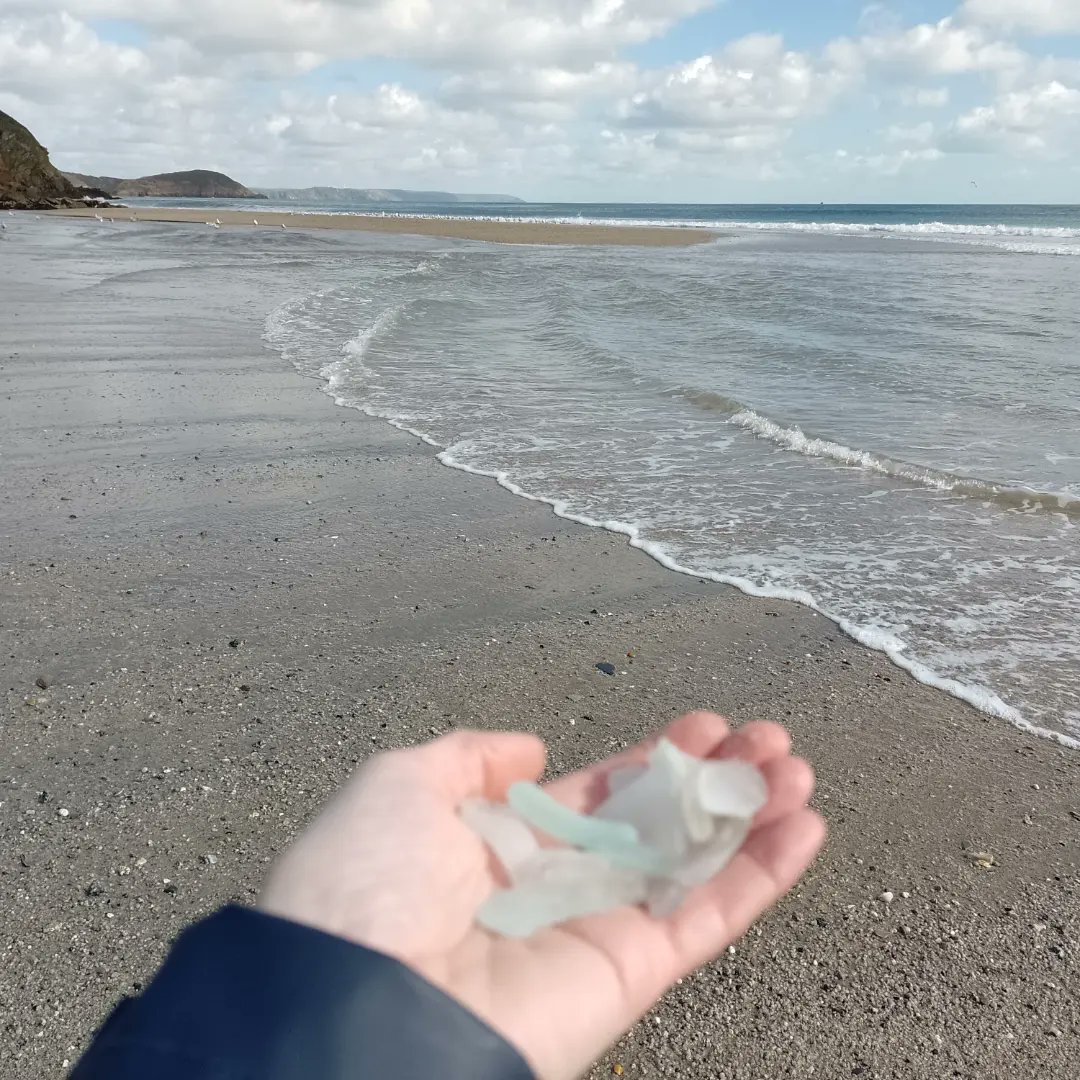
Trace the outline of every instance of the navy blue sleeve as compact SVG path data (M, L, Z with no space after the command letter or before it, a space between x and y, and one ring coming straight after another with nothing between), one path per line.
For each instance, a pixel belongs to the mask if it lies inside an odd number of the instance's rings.
M535 1080L519 1053L464 1007L394 959L316 930L241 907L228 907L182 933L160 971L139 998L125 1000L115 1010L72 1075L71 1080L419 1080Z

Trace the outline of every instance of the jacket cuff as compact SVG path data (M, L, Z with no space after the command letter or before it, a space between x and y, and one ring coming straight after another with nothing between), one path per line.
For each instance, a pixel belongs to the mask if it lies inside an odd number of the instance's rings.
M347 1080L535 1080L521 1054L471 1012L403 964L387 956L317 930L246 908L231 906L186 930L178 939L160 971L139 998L120 1003L73 1074L71 1080L174 1080Z

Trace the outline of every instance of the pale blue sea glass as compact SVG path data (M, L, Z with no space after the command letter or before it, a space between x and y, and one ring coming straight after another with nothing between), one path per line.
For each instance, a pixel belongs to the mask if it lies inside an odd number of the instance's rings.
M548 926L627 905L644 904L654 917L664 917L679 909L689 891L711 879L736 855L769 793L764 779L756 767L741 761L699 760L662 739L644 765L614 770L606 799L588 816L559 803L536 784L515 783L505 804L471 803L462 808L462 817L485 841L506 870L512 887L494 892L478 914L480 925L508 937L526 937ZM535 833L541 833L567 847L543 847Z
M675 867L672 858L659 850L640 842L637 827L627 823L606 820L577 813L554 799L534 783L520 782L513 785L507 794L510 807L533 827L573 847L604 856L613 866L658 875L667 875Z

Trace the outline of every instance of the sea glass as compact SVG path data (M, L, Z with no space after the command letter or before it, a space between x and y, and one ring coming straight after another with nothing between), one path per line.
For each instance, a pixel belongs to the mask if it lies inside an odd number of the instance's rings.
M609 776L608 797L590 814L581 814L555 800L537 784L515 784L505 805L472 801L462 809L463 820L484 840L506 872L510 887L496 891L478 913L479 924L507 937L526 937L569 920L629 905L646 904L652 915L662 918L678 910L690 891L715 877L738 852L767 796L766 783L758 770L746 762L702 760L685 753L668 741L660 740L645 765L618 768ZM538 833L564 846L552 847L541 844Z
M546 851L539 855L514 877L513 888L496 891L481 909L478 919L486 928L507 937L527 938L542 930L573 919L643 902L648 896L649 879L643 872L615 868L601 855L566 848Z

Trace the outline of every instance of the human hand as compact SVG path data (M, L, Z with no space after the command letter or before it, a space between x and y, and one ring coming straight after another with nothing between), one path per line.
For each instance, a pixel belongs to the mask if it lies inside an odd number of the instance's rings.
M525 941L503 939L475 925L476 911L503 879L485 844L462 821L457 810L468 798L503 799L512 783L540 777L546 749L538 738L522 734L472 732L450 735L415 749L381 754L366 763L276 865L258 903L264 911L345 938L398 959L478 1015L522 1053L540 1080L569 1080L580 1075L677 980L717 955L796 882L821 847L825 831L821 818L805 807L814 783L810 765L790 753L790 738L778 724L752 723L731 734L720 716L695 712L675 722L664 734L681 749L698 757L736 758L756 764L766 779L770 795L739 854L713 881L695 891L679 911L663 920L629 907L550 928ZM587 813L607 797L607 776L613 768L644 761L655 738L613 758L553 782L546 790L567 805Z

